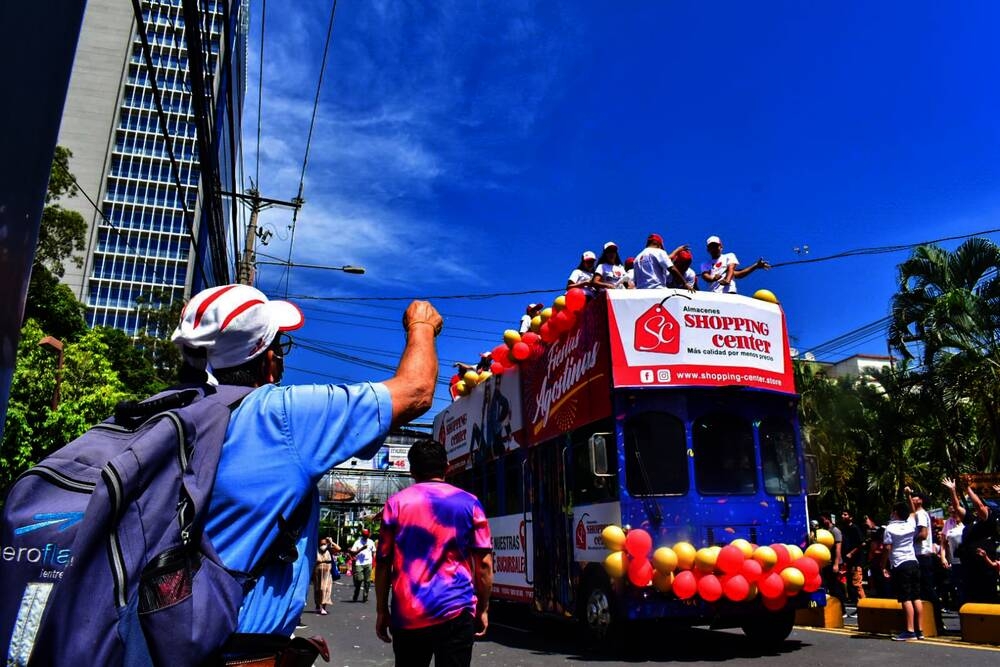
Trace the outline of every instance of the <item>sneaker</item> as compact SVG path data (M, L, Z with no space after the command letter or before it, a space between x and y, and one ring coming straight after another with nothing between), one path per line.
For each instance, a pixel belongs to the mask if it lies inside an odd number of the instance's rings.
M328 614L327 610L323 609L322 608L319 612L320 615L328 615Z
M308 628L309 626L300 622L296 625L296 628L297 630L304 629Z
M912 641L917 640L917 634L911 631L904 631L897 635L892 637L892 641Z
M914 632L914 633L917 640L921 640L925 639L923 632L920 630L918 630Z

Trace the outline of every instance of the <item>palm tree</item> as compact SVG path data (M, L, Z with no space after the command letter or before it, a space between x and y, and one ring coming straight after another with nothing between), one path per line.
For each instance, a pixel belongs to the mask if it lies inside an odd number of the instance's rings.
M948 403L941 406L945 411L956 411L959 402L970 399L977 403L994 445L985 458L989 467L995 467L1000 446L1000 391L998 387L1000 376L1000 247L985 238L971 238L952 253L934 245L918 246L911 257L899 266L899 292L892 298L892 317L889 333L890 344L907 358L915 358L910 346L916 344L926 374L935 380L931 383L940 387L939 398Z

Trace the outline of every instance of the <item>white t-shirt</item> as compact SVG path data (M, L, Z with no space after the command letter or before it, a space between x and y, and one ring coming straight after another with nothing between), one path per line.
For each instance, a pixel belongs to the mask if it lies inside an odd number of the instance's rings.
M363 566L372 564L375 556L375 542L370 538L362 537L355 541L351 549L352 552L357 552L355 555L355 565Z
M601 282L609 286L609 288L624 288L625 271L623 265L617 264L602 263L597 266L595 273L601 278Z
M532 319L530 315L526 314L521 317L519 332L523 334L530 331Z
M590 281L593 277L593 273L579 269L574 269L571 273L568 279L568 282L574 284L574 285ZM594 289L589 285L579 287L586 292L588 296L594 296Z
M702 273L707 273L714 278L726 277L725 276L730 265L738 266L739 261L734 253L722 253L719 257L701 265L701 269ZM717 280L711 281L709 287L710 291L720 293L736 293L737 291L735 278L727 285L723 285Z
M917 540L915 548L917 555L934 555L934 542L932 536L932 532L930 524L930 516L926 510L920 508L915 514L917 528L923 527L927 527L927 533L924 540Z
M634 279L634 269L630 269L625 272L625 277L623 283L626 287L631 285L632 287L635 284Z
M696 285L697 275L694 270L689 267L689 268L684 271L684 277L685 285L679 285L672 273L668 275L668 285L669 287L682 289L688 286Z
M883 540L884 544L891 545L890 561L891 567L895 568L905 562L917 560L914 548L914 541L917 530L915 520L911 517L905 520L893 520L886 526Z
M674 265L668 253L661 248L650 246L644 249L636 256L633 269L636 288L642 289L667 287L670 268Z
M948 530L945 535L947 542L950 557L948 561L952 564L961 564L961 560L957 553L958 548L961 547L964 528L963 524L959 523Z

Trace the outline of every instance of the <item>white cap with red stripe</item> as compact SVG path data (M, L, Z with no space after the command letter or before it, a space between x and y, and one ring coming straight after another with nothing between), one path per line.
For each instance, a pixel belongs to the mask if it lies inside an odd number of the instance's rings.
M186 304L179 324L172 336L172 341L179 346L205 350L209 364L215 369L238 366L262 353L280 331L296 330L304 324L303 313L289 301L269 300L265 294L250 286L237 284L211 288L201 291Z

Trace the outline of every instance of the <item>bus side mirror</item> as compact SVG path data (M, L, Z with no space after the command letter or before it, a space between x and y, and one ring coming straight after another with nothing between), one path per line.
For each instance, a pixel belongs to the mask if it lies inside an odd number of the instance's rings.
M810 454L804 456L805 463L806 491L807 495L814 496L819 495L820 491L820 483L817 456Z
M609 470L609 465L607 451L607 439L613 435L609 433L596 433L591 435L588 441L590 465L592 474L597 477L610 477L614 475Z

